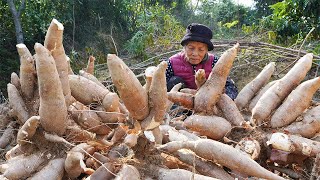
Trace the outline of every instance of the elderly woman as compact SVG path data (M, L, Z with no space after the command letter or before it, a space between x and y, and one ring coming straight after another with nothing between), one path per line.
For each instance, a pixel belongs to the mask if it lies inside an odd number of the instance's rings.
M213 50L214 47L211 41L212 37L212 32L207 26L200 24L193 23L188 25L186 29L186 33L181 42L181 45L184 47L182 51L170 57L168 61L168 67L166 73L167 87L168 91L176 84L183 83L186 88L196 89L197 87L195 83L195 72L200 69L205 69L207 79L212 69L219 58L216 56L207 52ZM225 88L225 92L231 99L235 99L238 93L237 88L232 80L229 77L226 82Z

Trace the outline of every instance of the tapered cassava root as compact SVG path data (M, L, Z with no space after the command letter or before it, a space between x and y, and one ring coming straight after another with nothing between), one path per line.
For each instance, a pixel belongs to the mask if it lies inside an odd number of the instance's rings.
M51 54L43 45L37 43L35 44L36 58L37 72L40 97L40 106L39 110L40 120L42 127L49 132L56 133L60 135L64 134L66 129L67 110L65 98L63 92L62 86L56 66L55 61ZM57 113L51 113L55 111Z
M257 77L246 85L239 93L236 99L235 98L235 102L237 106L240 110L245 107L254 96L268 81L273 73L275 69L275 63L273 62L271 62L263 69Z
M20 80L22 95L27 98L30 99L33 97L35 88L36 76L35 78L36 73L35 66L35 62L33 57L27 47L23 44L18 44L16 45L20 58Z
M234 60L237 54L238 49L240 44L236 44L235 46L223 53L218 61L212 70L212 71L205 83L203 84L196 94L194 100L194 108L195 112L203 113L207 113L207 111L211 109L217 102L219 100L220 96L223 92L224 87L231 68Z
M50 51L52 56L54 59L57 71L58 71L60 81L62 85L63 94L64 94L67 106L68 105L70 105L72 100L71 95L68 76L68 67L67 56L66 56L63 44L63 36L64 26L59 22L55 19L53 19L49 27L45 37L44 46Z
M119 93L120 97L124 103L130 114L130 116L140 121L147 117L149 113L149 109L147 92L142 86L134 74L124 62L120 58L113 54L108 54L108 66L112 80Z
M180 141L174 142L170 142L160 147L160 149L170 152L174 152L180 149L186 148L191 150L201 157L207 159L217 162L233 170L240 171L252 176L268 179L285 179L267 170L262 167L256 162L245 155L240 151L228 145L221 143L217 141L207 139L202 139L195 141L186 141L184 142ZM250 168L246 168L249 166Z

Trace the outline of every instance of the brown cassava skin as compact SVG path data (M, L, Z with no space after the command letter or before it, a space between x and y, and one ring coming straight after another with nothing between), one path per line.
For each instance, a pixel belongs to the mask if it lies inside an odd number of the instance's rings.
M65 159L63 158L57 158L59 159L54 159L49 161L47 165L38 172L31 177L26 180L46 180L50 179L54 177L57 180L61 180L64 174L64 165Z
M95 57L93 56L89 56L88 63L86 68L86 72L93 75L94 73L94 67Z
M199 69L195 74L195 82L198 90L206 81L206 77L205 70L203 69Z
M14 137L14 130L13 126L14 124L12 121L4 131L0 138L0 148L3 149L9 144Z
M191 115L185 119L183 125L189 129L200 133L200 135L204 135L209 137L212 139L218 140L225 136L231 129L231 125L228 121L223 118L216 116L207 116L195 115Z
M104 98L109 92L107 89L100 86L96 83L84 77L76 75L69 75L69 79L71 91L72 96L77 100L82 103L86 105L88 105L93 102L102 102Z
M225 52L223 53L214 67L211 72L207 80L201 87L196 94L194 98L194 107L195 113L199 113L210 114L212 110L212 107L216 104L219 99L221 94L222 94L225 87L226 81L233 64L233 62L237 54L237 51L239 47L239 46L238 42L235 46L229 49Z
M144 89L135 75L129 68L120 58L113 54L108 54L108 59L107 63L110 74L113 82L118 92L120 97L130 114L133 119L139 120L143 120L149 115L149 111L148 98L147 91Z
M266 66L264 68L258 75L241 90L235 100L235 102L240 111L241 110L249 103L249 102L254 96L269 80L273 73L275 69L275 64L273 61Z
M140 180L141 178L139 171L133 166L131 165L124 164L120 171L118 173L115 179L116 180Z
M175 179L184 180L196 179L207 180L218 180L218 179L210 177L197 174L195 174L192 172L187 170L181 169L168 169L160 168L158 171L158 175L157 179L160 180L171 180Z
M182 89L178 92L186 93L194 95L197 93L197 90L193 89L185 88Z
M36 43L34 47L36 54L36 64L37 68L38 82L40 98L40 104L39 111L41 126L48 132L55 133L59 135L63 135L66 129L67 119L66 121L67 115L67 110L65 98L62 87L58 72L55 63L55 61L51 54L45 47L38 43Z
M267 170L261 166L255 161L251 159L248 155L243 152L228 145L214 140L206 139L201 139L196 141L190 141L180 142L182 141L170 142L159 147L160 150L164 150L168 152L174 152L180 149L186 148L191 150L201 157L205 159L210 160L219 164L227 167L232 170L240 172L251 176L268 179L281 180L285 179Z
M11 72L11 79L10 83L14 85L17 89L19 91L21 91L21 87L20 80L18 76L14 71L12 74Z
M13 85L9 83L8 82L7 87L9 103L11 107L13 110L14 114L18 119L19 124L21 124L21 125L25 123L29 117L29 114L26 107L25 103L16 87Z
M188 109L193 109L194 105L194 95L188 93L176 92L168 92L167 95L168 95L168 99L172 102L182 106Z
M142 129L151 129L155 128L153 124L158 124L157 127L163 120L164 116L166 112L167 104L167 97L166 78L165 73L167 66L167 62L163 61L158 65L153 74L153 76L148 95L150 112L146 119L141 122L141 125Z
M306 113L302 115L302 121L296 122L293 123L285 128L285 132L286 131L292 134L298 134L302 136L307 138L311 138L314 137L317 132L320 132L320 106L316 106L316 107L306 111Z
M51 54L55 61L56 68L58 72L62 87L65 98L67 105L71 105L71 93L68 76L69 72L68 64L67 59L63 45L63 34L64 28L62 24L55 19L53 19L47 31L44 43L45 48L47 48L51 53Z
M249 104L249 110L252 111L252 110L257 103L258 101L265 92L272 86L277 82L277 80L273 80L275 81L272 81L267 84L261 89L258 92L254 97Z
M19 130L17 136L17 143L21 144L19 145L23 145L29 143L32 137L35 133L40 123L40 117L38 116L32 116L27 120Z
M40 165L44 162L46 158L39 152L34 152L34 153L28 156L21 155L11 159L7 162L8 166L8 168L3 174L5 177L11 180L20 179L28 177L32 174L31 173L35 172Z
M110 133L111 129L111 128L106 125L101 123L101 120L99 116L92 110L91 110L80 102L76 102L69 106L69 109L68 109L71 114L72 117L75 121L78 124L83 128L88 131L93 132L97 134L102 134L102 135Z
M293 90L282 104L275 112L272 116L271 119L271 127L276 128L285 126L291 123L306 109L310 106L312 98L314 94L320 87L320 77L318 77L304 82L298 86L295 90Z
M181 161L190 165L194 165L195 168L200 174L211 177L226 180L233 180L234 178L230 175L223 169L217 165L212 162L204 160L205 159L200 158L193 153L193 152L189 150L181 149L174 153L175 156Z
M266 118L270 116L272 111L276 109L281 103L290 93L294 88L298 86L300 82L304 79L307 73L310 69L312 64L313 55L310 53L302 57L297 62L285 76L277 81L274 85L267 90L258 101L256 105L252 110L252 116L251 118L254 123L255 120L259 124L266 120Z
M36 80L35 73L36 75L35 64L34 59L27 47L23 44L17 44L16 46L20 57L20 77L21 91L24 98L30 99L32 98L35 90Z
M154 120L157 122L162 122L164 114L165 114L166 110L167 95L166 80L165 72L168 65L167 62L163 61L157 67L153 75L153 77L152 82L149 91L149 107L151 111L155 110Z
M219 101L217 103L217 107L222 110L223 114L227 121L228 121L233 125L237 126L241 126L245 121L242 115L238 109L235 103L228 95L224 94L223 93L220 97Z
M111 92L107 94L104 98L102 104L107 112L120 112L119 105L120 107L120 103L119 100L120 100L117 94Z
M100 86L104 88L106 87L93 75L89 73L82 70L80 70L79 73L80 75L96 83Z

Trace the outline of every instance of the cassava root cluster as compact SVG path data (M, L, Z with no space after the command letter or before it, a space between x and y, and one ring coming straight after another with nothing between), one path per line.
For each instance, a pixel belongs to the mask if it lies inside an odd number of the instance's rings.
M257 77L241 90L234 102L224 92L225 83L240 47L239 43L223 53L207 80L202 69L194 75L198 90L181 89L181 84L176 85L171 91L167 92L165 74L167 63L162 61L157 67L146 68L146 83L142 85L130 68L117 55L108 54L107 64L116 92L110 92L94 75L94 56L90 57L86 69L80 71L78 75L74 74L63 46L63 25L54 19L49 26L43 45L39 43L34 44L35 53L33 56L24 44L18 44L17 48L20 58L20 75L12 73L11 81L8 85L8 106L1 105L0 126L4 131L0 140L0 147L6 150L5 161L0 165L1 179L8 179L138 179L206 179L244 179L249 178L280 179L310 177L319 177L320 142L315 140L320 130L320 121L319 106L315 103L311 104L313 95L320 86L320 77L303 81L312 64L312 54L304 55L284 77L268 83L275 69L275 63L268 64ZM171 114L173 102L181 108L194 112L189 116ZM306 166L306 160L314 162L314 167ZM297 166L301 167L304 171L296 171Z

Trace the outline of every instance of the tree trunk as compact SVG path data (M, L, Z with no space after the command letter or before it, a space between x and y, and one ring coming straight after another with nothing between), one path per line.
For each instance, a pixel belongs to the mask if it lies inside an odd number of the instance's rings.
M24 10L26 3L25 5L25 0L22 0L20 5L17 11L14 2L14 0L7 0L7 2L8 4L13 17L15 28L17 44L22 43L24 42L23 33L21 24L20 19L21 12Z

